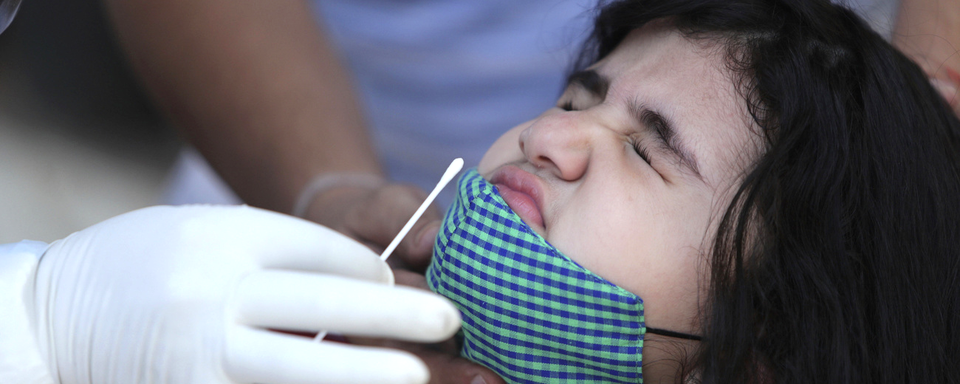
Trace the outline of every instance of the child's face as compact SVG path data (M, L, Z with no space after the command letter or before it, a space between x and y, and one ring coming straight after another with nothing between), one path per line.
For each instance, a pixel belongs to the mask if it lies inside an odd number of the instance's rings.
M505 133L485 154L478 171L497 187L505 200L530 226L561 251L590 270L643 298L647 326L694 334L700 281L697 268L711 240L720 214L728 206L743 166L757 154L747 115L724 64L721 49L709 49L688 41L673 29L652 25L631 33L612 54L589 68L592 73L576 74L555 107ZM664 129L664 120L673 129L671 134Z

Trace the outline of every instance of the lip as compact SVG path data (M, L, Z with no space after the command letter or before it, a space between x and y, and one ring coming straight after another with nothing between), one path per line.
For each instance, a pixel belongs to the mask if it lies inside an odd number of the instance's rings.
M514 165L506 165L495 171L490 179L490 183L495 185L506 203L515 212L529 225L535 229L545 230L544 220L542 215L543 199L543 189L538 178Z

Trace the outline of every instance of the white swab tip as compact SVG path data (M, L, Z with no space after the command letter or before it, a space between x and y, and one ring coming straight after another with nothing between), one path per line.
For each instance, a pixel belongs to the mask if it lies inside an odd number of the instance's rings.
M442 178L448 180L455 176L462 168L464 163L462 158L455 158L451 163L447 170L444 174Z

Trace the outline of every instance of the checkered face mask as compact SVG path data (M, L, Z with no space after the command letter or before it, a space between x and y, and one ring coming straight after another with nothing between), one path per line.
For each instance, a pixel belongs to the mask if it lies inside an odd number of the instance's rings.
M463 314L461 355L493 369L510 383L538 383L574 380L579 382L630 383L642 382L642 352L645 332L659 333L644 326L643 300L636 295L592 273L563 254L530 228L505 202L493 186L471 168L460 179L457 199L448 212L435 244L432 264L427 273L427 281L432 290L451 299ZM664 330L671 337L679 334Z

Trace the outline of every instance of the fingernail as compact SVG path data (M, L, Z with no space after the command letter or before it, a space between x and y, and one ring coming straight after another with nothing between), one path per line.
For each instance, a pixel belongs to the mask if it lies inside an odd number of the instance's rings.
M417 249L429 249L432 245L439 231L439 224L430 224L423 229L417 242Z
M470 383L471 384L486 384L486 382L482 375L477 375L473 377Z

